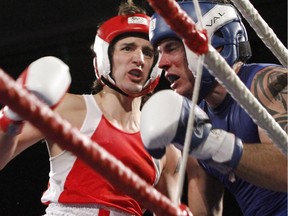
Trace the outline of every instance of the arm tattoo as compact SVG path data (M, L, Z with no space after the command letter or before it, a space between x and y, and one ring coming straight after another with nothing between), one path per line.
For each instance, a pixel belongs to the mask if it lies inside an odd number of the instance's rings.
M287 69L279 67L272 66L265 68L254 77L251 88L251 91L254 95L265 108L275 119L279 123L281 127L287 130L287 97L288 89L287 85L288 75Z

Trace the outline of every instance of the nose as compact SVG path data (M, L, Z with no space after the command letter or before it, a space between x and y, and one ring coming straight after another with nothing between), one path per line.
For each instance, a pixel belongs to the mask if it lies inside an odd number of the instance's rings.
M159 57L160 59L158 65L158 67L165 70L171 66L171 62L168 57L165 53L162 53Z
M141 49L137 49L137 51L136 49L133 55L133 62L138 66L139 66L143 67L144 63L144 55Z

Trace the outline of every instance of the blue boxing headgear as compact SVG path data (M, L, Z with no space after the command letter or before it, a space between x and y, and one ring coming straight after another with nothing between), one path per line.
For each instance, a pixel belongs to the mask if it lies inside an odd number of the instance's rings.
M251 56L251 51L246 30L236 9L230 4L214 3L208 0L199 0L199 5L202 13L203 25L206 30L207 30L209 41L214 48L222 48L220 54L227 62L231 66L238 61L247 61ZM156 46L163 40L169 38L174 38L181 39L166 23L164 19L156 13L152 16L149 31L149 37L152 44ZM209 72L206 68L203 68L200 91L199 94L199 100L204 99L211 90L215 82L215 78ZM193 2L189 1L178 2L180 6L195 23L199 27L198 21ZM189 69L193 72L194 76L197 76L196 60L198 60L199 56L192 52L184 43Z

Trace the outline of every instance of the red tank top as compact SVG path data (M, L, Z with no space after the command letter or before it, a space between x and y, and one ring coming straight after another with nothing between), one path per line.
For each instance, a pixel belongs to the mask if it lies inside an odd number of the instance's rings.
M74 204L94 204L120 210L135 215L142 215L142 206L130 196L124 194L119 190L118 185L112 185L103 177L69 152L65 152L58 156L64 159L57 158L51 159L52 169L54 165L55 169L52 175L50 170L50 187L44 194L42 198L42 202L54 202ZM86 96L87 114L81 130L81 132L89 134L92 140L96 142L142 178L153 186L157 180L157 174L154 161L144 148L139 132L135 133L127 133L116 128L103 116L92 96ZM91 111L98 112L97 119L92 119L89 117L95 118L95 114L91 115ZM67 166L62 166L66 160ZM61 166L56 167L62 161ZM57 179L60 184L57 184Z

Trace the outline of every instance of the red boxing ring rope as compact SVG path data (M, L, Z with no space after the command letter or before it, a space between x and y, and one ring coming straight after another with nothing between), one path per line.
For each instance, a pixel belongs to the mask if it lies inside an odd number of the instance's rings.
M183 38L185 43L191 50L200 55L208 52L208 38L206 29L201 30L197 30L195 24L191 18L186 14L174 0L147 0L153 8L160 16L164 18L164 19L171 28ZM169 13L166 12L169 11Z
M2 70L0 68L0 103L7 105L14 111L16 112L36 127L48 138L58 143L60 147L72 152L80 158L106 178L113 184L120 186L120 190L134 198L146 208L154 212L158 215L173 216L181 216L192 215L190 213L177 206L171 201L142 179L100 146L84 135L80 133L78 129L74 128L66 121L61 118L58 114L53 112L50 108L24 89Z

